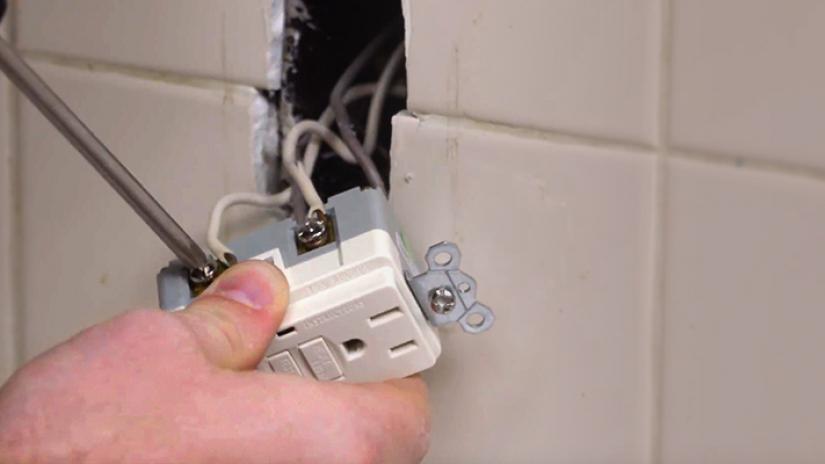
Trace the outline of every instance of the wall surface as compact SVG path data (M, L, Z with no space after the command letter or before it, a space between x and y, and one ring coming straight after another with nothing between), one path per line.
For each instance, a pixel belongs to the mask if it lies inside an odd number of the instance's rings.
M511 2L487 0L406 0L411 113L395 118L392 197L413 242L420 248L447 236L465 250L467 271L479 279L480 297L497 311L497 326L481 337L446 334L443 361L429 374L435 400L434 444L429 463L493 462L824 462L825 320L825 74L825 3L806 0L522 0Z
M67 3L44 0L28 0L14 3L16 44L28 61L188 230L203 244L209 212L217 199L228 192L256 190L253 162L253 119L250 110L258 92L249 84L266 85L270 1L252 0L233 2L230 9L225 2L142 2L138 4L92 0ZM115 315L113 311L157 305L154 275L173 257L131 210L28 102L15 94L15 104L9 105L5 80L0 83L0 102L4 110L0 128L0 151L4 162L0 171L0 244L6 257L0 270L0 339L0 377L9 373L11 362L22 362L89 325ZM8 164L9 142L13 140L16 163ZM13 253L7 254L8 236L14 233ZM9 291L9 270L13 270L15 292ZM14 197L21 206L14 215L10 209ZM14 123L15 133L7 137L9 124Z
M465 254L463 267L479 281L481 298L497 312L496 327L479 337L447 329L441 362L426 375L432 388L434 420L430 463L537 462L578 463L825 462L824 372L825 271L825 152L825 3L809 0L405 0L410 112L394 118L392 200L409 237L418 250L445 238L458 242ZM40 72L200 240L211 204L225 192L254 189L251 106L255 85L267 84L268 16L266 0L151 2L74 1L26 0L15 3L17 44ZM154 237L30 105L11 94L0 79L0 253L13 259L0 259L0 379L15 365L89 324L110 316L113 308L155 304L153 273L170 258Z

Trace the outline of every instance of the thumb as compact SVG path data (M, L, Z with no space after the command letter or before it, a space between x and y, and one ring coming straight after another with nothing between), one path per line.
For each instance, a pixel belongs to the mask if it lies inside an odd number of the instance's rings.
M235 265L226 271L201 295L184 310L173 314L181 319L195 335L202 351L209 361L219 367L237 370L254 368L260 360L281 322L288 303L288 284L283 274L272 265L262 261L250 261Z

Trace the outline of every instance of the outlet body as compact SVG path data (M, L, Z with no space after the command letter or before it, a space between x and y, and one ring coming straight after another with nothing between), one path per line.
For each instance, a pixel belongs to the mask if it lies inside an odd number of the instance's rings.
M367 382L408 376L433 366L442 350L436 331L428 323L405 279L405 274L417 274L415 267L405 249L386 200L378 191L354 189L330 198L326 208L334 223L337 240L312 251L300 253L295 242L297 224L291 219L269 224L230 245L240 259L268 260L283 270L290 285L290 303L283 322L259 366L259 370L315 377L320 380ZM191 298L179 268L173 264L161 271L158 278L161 307L172 310L184 307Z

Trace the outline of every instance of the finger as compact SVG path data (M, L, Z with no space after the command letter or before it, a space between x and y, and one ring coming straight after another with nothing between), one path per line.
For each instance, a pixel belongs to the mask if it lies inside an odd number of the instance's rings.
M199 444L198 449L204 452L204 458L229 462L252 462L246 454L254 449L256 462L391 463L419 463L429 447L430 416L425 383L417 377L389 382L357 385L338 382L320 382L303 377L259 372L225 372L210 381L212 386L233 400L225 403L217 402L215 410L208 408L200 414L211 413L188 438ZM217 449L210 445L226 440L226 429L232 429L233 446ZM242 454L222 454L228 449Z
M205 356L216 366L236 370L253 368L259 362L282 320L288 303L288 285L282 273L272 265L261 261L251 261L238 264L225 271L208 289L184 310L174 314L194 333Z
M331 425L338 423L343 425L349 433L339 430L329 430L349 442L341 444L345 448L354 451L355 458L363 458L363 462L402 463L419 463L428 450L430 434L430 411L426 383L418 376L379 383L360 384L322 383L321 390L327 401L333 402L333 406L326 409L328 417L325 422Z
M373 405L369 436L374 442L374 446L378 451L379 462L396 463L417 463L421 461L429 448L431 420L428 390L427 385L421 377L417 375L412 377L371 384L353 385L356 404L363 408ZM357 408L353 413L360 414Z

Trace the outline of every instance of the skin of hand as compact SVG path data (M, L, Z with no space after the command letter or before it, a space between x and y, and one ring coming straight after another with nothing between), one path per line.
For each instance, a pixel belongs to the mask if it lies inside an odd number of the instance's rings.
M372 384L321 382L293 376L253 371L282 320L289 294L285 276L274 267L262 262L245 262L230 268L184 311L169 314L155 309L131 311L84 331L25 365L0 389L0 463L102 462L179 463L217 462L238 463L419 463L429 446L429 410L426 385L417 377Z

